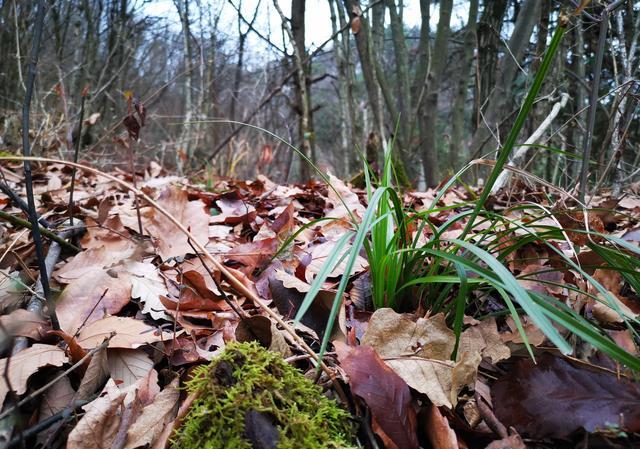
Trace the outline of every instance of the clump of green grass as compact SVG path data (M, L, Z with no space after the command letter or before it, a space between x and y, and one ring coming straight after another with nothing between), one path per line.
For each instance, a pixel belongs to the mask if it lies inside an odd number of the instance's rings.
M372 295L375 308L388 307L398 310L414 309L418 302L431 313L445 312L458 339L462 331L464 316L474 299L493 295L502 299L532 357L534 353L524 331L520 315L524 312L563 353L570 354L573 348L557 328L563 328L597 348L617 361L635 370L640 369L640 360L615 344L602 329L553 296L526 289L505 265L505 257L514 250L535 240L542 242L563 261L567 269L572 269L595 288L606 303L620 314L634 334L637 321L624 315L609 292L573 260L550 243L567 235L560 226L541 230L535 223L535 218L527 223L509 219L487 210L485 204L493 186L515 145L519 134L529 114L563 36L566 27L560 25L556 30L532 85L482 192L469 209L454 214L438 228L428 220L429 215L441 211L436 205L445 193L471 165L464 167L440 190L428 210L419 213L404 208L398 189L394 187L391 145L385 151L383 170L375 188L367 166L365 172L368 196L368 206L360 224L354 221L354 230L345 234L337 243L334 251L316 277L295 318L301 318L334 268L346 258L346 268L338 287L326 329L333 328L356 259L363 246L367 254L372 281ZM597 235L605 244L593 243L592 248L608 262L610 268L621 272L629 284L640 294L637 256L640 252L635 246L609 236ZM504 230L521 230L519 236L511 231L512 245L497 244L504 241L497 238ZM464 228L461 235L454 239L443 238L444 232L455 226ZM573 285L564 285L582 295L603 301ZM319 355L326 351L330 332L325 332ZM430 228L430 237L425 244L421 237L426 227ZM483 231L470 232L481 223ZM451 358L456 358L457 343ZM346 253L342 250L350 244L351 248ZM583 231L594 236L593 231Z

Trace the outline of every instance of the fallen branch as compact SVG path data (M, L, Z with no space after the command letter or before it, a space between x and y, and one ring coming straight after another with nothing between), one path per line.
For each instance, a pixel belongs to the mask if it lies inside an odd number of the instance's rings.
M8 196L12 203L21 209L28 216L29 213L28 204L19 196L4 182L0 182L0 189L4 194ZM43 217L39 217L38 220L41 225L46 228L50 228L51 224Z
M72 251L80 253L81 249L74 245L66 241L65 238L49 230L39 226L40 233L60 245ZM30 222L0 210L0 218L16 226L29 229L33 231L33 228Z
M525 142L523 145L517 147L508 163L511 166L518 166L521 161L525 158L529 150L541 137L557 116L561 109L565 107L570 96L566 93L562 93L561 98L558 102L554 104L549 114L541 124ZM510 178L511 172L504 168L503 170L497 179L491 191L493 195L506 185Z

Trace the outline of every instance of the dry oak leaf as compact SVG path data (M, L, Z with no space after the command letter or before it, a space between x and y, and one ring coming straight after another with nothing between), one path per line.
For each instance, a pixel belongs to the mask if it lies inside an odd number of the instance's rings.
M86 250L78 254L68 263L54 273L54 277L60 282L66 284L101 269L106 269L119 262L127 259L135 253L136 245L132 243L117 251L103 246Z
M385 447L399 449L419 449L416 430L417 424L417 418L412 404L411 393L406 383L391 369L387 366L374 349L368 346L349 346L340 342L333 342L341 366L348 376L352 392L364 400L371 411L374 431L380 436L385 443Z
M137 401L136 405L145 406L152 403L157 393L157 372L152 369L146 376L133 385L120 388L113 379L109 380L98 397L83 407L85 413L69 435L67 442L67 449L105 449L113 447L120 428L126 422L125 415L135 408L133 401Z
M47 366L60 366L69 361L64 350L52 345L34 344L34 345L10 357L9 363L8 376L12 389L19 395L25 394L27 387L27 383L30 376L35 373L41 368ZM9 391L9 387L6 382L4 375L0 379L0 404L2 404ZM0 359L0 374L5 372L8 358Z
M208 243L208 232L209 216L205 209L205 205L201 200L189 201L187 191L176 187L169 187L160 194L157 202L177 220L190 230L196 242L204 245ZM172 257L178 257L193 252L186 235L181 232L176 225L155 209L150 208L143 212L143 226L154 239L157 244L157 250L162 259L166 260Z
M465 345L458 353L457 362L449 360L455 344L455 335L446 325L443 314L439 314L427 319L419 318L415 322L407 315L401 315L390 309L384 308L376 311L371 317L361 343L372 346L392 369L412 388L426 395L437 406L446 406L450 408L456 405L459 391L467 385L474 385L478 366L481 360L480 348L484 348L483 340L476 343L471 335L465 338Z
M108 317L95 321L82 329L77 338L78 344L85 349L90 349L96 347L113 333L114 335L109 342L109 348L125 348L134 349L141 346L155 342L171 340L180 333L165 332L161 332L158 328L150 326L139 320L129 317L108 316Z
M331 205L333 205L333 209L326 213L326 217L339 218L343 218L350 217L349 213L351 213L358 217L363 217L366 208L361 204L357 195L340 179L329 173L328 175L332 188L328 188L328 200ZM345 207L345 203L348 209Z
M155 397L152 403L144 407L140 415L130 428L128 429L125 449L134 449L140 447L150 447L158 438L162 433L167 425L172 422L176 415L179 401L180 393L178 386L178 378L176 378L159 393Z

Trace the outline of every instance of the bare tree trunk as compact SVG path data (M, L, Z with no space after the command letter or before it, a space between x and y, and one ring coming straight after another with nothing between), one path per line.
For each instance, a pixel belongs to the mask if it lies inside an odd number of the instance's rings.
M438 116L437 106L441 79L448 55L448 42L450 31L450 22L453 0L440 0L439 18L431 61L432 61L427 81L426 101L420 109L420 125L422 161L426 184L430 186L436 185L439 181L438 152L436 138L436 129Z
M410 106L409 62L409 58L404 31L404 25L401 17L396 8L395 0L387 0L386 2L390 13L390 19L391 33L395 56L396 70L396 93L398 100L398 109L399 117L392 117L395 127L395 121L400 119L399 126L399 130L402 136L402 141L405 145L404 152L410 150L406 147L410 140L410 123L411 119ZM409 168L406 161L404 167Z
M478 8L479 0L471 0L469 6L469 13L467 26L464 33L463 48L462 54L460 58L459 67L456 73L458 78L453 83L456 90L452 113L452 122L451 143L449 149L449 163L456 171L458 164L466 158L466 154L463 153L466 147L465 142L465 107L467 99L468 87L470 71L473 66L473 55L476 39L476 32Z
M236 108L240 92L240 86L242 81L245 49L247 36L253 27L257 18L261 1L258 1L250 21L246 32L242 32L242 27L243 19L239 12L237 20L238 36L238 57L234 77L233 89L231 99L229 116L231 120L237 120L236 112ZM242 1L240 1L238 5L238 10L241 11L242 5Z
M571 141L576 149L583 147L584 131L586 128L586 111L580 112L585 105L586 93L585 83L586 77L584 54L584 34L582 16L576 17L576 23L574 29L574 40L575 44L573 47L574 51L572 59L572 67L575 77L572 83L574 95L574 112L577 125L572 128L571 137ZM579 159L568 163L568 177L572 178L577 174L580 167Z
M191 42L191 37L189 17L189 0L174 0L181 21L183 40L183 57L186 74L185 73L184 92L184 105L185 110L184 119L184 123L178 143L178 166L181 172L182 168L180 161L184 160L180 155L180 151L183 151L188 160L192 160L193 150L191 143L191 137L192 133L191 122L193 115L193 100L192 96L193 84L193 72L192 68L193 60L193 52Z
M352 30L353 30L360 61L362 73L365 83L367 94L373 115L374 127L375 132L380 133L383 129L383 119L379 110L376 106L379 104L378 88L375 76L375 69L372 60L369 37L369 24L365 17L362 16L362 10L359 0L343 0L345 7L351 16Z
M305 23L304 18L305 8L305 4L304 0L292 0L291 9L291 25L279 6L278 0L273 0L273 3L282 21L282 25L287 35L293 46L293 57L296 70L297 105L300 109L299 114L299 133L300 149L306 158L313 160L311 141L313 137L313 131L311 125L311 113L308 77L308 71L306 67L305 58L306 52L304 39L305 37ZM301 161L301 178L305 181L310 179L310 165L305 161Z
M478 24L477 37L478 61L477 77L474 106L474 130L483 126L481 116L481 111L485 109L485 104L488 99L495 84L495 78L499 48L502 47L500 36L502 28L503 20L507 7L507 0L483 0L483 10Z
M627 49L624 20L622 10L615 13L616 32L619 42L619 49L618 54L623 72L621 77L615 77L618 86L628 83L633 79L634 68L636 65L636 54L638 42L638 36L640 33L640 15L636 16L630 48ZM626 115L627 103L627 92L619 92L623 95L615 111L612 126L611 148L613 152L612 157L615 163L616 167L613 183L613 197L619 196L621 190L624 171L621 164L623 153L623 139L622 118Z
M487 106L483 122L475 132L471 146L472 154L477 154L490 139L492 134L497 135L497 130L512 100L513 95L512 86L514 80L519 69L519 64L523 57L539 15L540 0L525 0L518 15L512 36L508 44L509 49L498 64L498 70L496 82Z

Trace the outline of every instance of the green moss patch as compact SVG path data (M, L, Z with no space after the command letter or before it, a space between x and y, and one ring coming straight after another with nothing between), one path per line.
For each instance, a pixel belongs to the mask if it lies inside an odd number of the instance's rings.
M270 352L253 342L229 344L223 354L210 364L196 369L192 380L187 383L188 392L200 394L186 417L173 442L173 447L183 449L251 449L257 447L285 449L304 448L312 449L353 447L353 429L349 413L323 395L321 389L284 361L279 354Z

